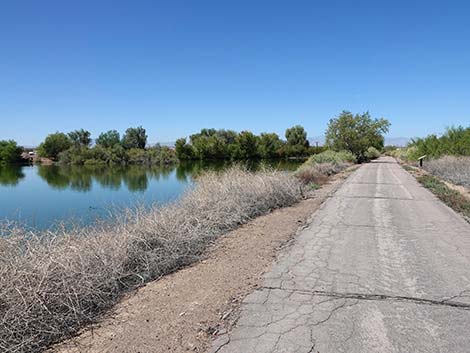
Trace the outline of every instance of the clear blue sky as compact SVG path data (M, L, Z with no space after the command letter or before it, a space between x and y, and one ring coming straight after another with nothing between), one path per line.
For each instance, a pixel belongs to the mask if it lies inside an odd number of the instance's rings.
M374 117L386 117L393 123L389 136L415 136L442 132L446 126L453 124L470 125L470 3L463 1L317 1L199 0L187 1L127 0L33 1L11 0L0 3L0 139L12 138L25 145L37 144L50 132L86 128L96 137L99 132L111 129L122 131L129 126L143 125L147 130L150 142L171 141L206 127L283 133L286 127L301 123L311 136L323 135L328 120L344 109L359 112L369 110Z

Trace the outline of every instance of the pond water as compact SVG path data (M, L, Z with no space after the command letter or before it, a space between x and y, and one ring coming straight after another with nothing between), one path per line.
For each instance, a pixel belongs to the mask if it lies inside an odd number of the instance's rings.
M13 221L30 227L42 229L51 227L61 222L76 222L88 224L99 218L105 217L112 208L129 207L137 205L164 204L176 199L192 184L194 176L204 170L221 170L228 167L230 163L189 162L173 167L154 167L132 166L98 167L45 165L23 166L0 166L0 225L4 226ZM297 161L263 161L265 162L249 162L248 168L257 168L263 163L281 170L295 170L301 162Z

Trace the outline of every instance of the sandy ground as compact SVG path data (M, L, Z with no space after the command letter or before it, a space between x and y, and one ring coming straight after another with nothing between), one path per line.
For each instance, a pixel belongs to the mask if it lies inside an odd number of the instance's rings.
M467 188L461 185L456 185L444 180L442 180L448 187L460 193L465 197L470 200L470 190Z
M87 352L205 352L214 338L226 332L237 318L237 309L242 299L262 283L262 274L269 269L277 253L306 223L327 197L341 185L348 172L338 175L320 189L312 193L312 197L301 202L294 206L277 210L269 214L258 218L219 239L204 260L192 266L166 276L159 280L150 283L124 298L116 307L114 311L97 326L87 329L73 339L54 347L53 351L70 353Z

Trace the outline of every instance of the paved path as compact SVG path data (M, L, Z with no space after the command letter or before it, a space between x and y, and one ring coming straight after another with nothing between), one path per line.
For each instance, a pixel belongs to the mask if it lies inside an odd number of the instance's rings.
M281 255L270 272L266 274L264 286L247 297L242 305L240 318L231 333L228 344L215 346L214 351L222 353L306 352L323 353L412 352L433 352L470 353L470 225L423 188L391 158L382 158L375 163L364 165L351 175L343 185L314 215L311 223Z

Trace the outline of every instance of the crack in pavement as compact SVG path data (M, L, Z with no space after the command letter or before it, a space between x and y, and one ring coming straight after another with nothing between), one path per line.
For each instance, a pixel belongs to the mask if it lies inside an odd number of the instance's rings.
M470 303L456 301L452 300L463 296L463 294L452 296L446 299L439 300L396 295L378 294L373 294L349 292L340 293L342 292L315 290L305 290L292 288L272 287L260 287L264 289L278 290L308 294L339 299L352 299L370 301L389 301L410 302L416 304L446 306L466 310L470 310Z
M283 248L270 270L264 274L264 284L252 293L242 302L237 323L227 332L222 345L216 352L223 353L254 352L261 353L285 352L360 353L392 353L399 352L436 353L445 351L468 353L470 338L466 334L470 326L470 277L468 269L470 265L470 229L465 221L448 209L397 165L397 163L380 166L366 165L357 170L352 178L335 192L327 195L327 199L311 218L306 226ZM381 184L400 187L381 187Z

